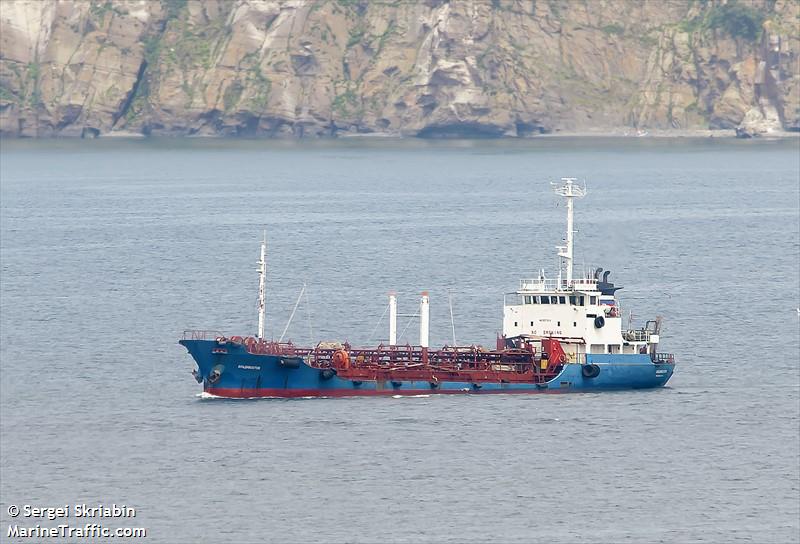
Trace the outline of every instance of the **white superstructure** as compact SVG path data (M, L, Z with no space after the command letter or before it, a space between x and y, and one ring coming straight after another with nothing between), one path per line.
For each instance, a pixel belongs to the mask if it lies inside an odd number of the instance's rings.
M537 278L520 280L520 289L506 296L503 320L503 334L506 339L519 338L528 342L551 337L559 340L570 362L581 362L581 354L623 354L656 353L660 320L648 322L644 328L623 330L622 321L622 311L614 294L619 288L608 281L609 271L604 273L601 268L577 278L573 277L573 200L586 194L586 187L577 187L574 178L562 178L562 184L555 186L555 193L567 199L567 229L565 246L557 246L561 266L556 278L547 278L542 270Z

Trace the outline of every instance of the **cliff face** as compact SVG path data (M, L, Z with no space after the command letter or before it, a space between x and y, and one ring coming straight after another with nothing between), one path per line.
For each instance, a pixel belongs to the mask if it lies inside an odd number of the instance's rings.
M380 133L427 136L528 136L552 131L631 128L742 128L743 135L775 129L800 130L800 0L525 0L429 0L372 2L365 0L90 0L5 0L0 3L0 134L7 136L99 135L117 132L186 135L328 136L346 133Z

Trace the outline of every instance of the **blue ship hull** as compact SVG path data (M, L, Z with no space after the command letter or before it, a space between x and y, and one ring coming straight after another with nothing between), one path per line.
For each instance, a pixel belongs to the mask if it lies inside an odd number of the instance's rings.
M249 353L245 346L229 344L225 350L219 350L217 342L210 340L184 340L179 343L186 347L198 366L195 375L207 394L233 398L276 397L280 398L391 395L451 394L462 393L531 393L617 390L657 388L665 385L673 374L674 364L669 362L652 361L648 354L586 354L586 365L596 365L599 371L595 377L585 377L582 364L565 364L560 372L551 379L542 383L506 383L483 381L442 381L434 385L428 381L416 381L350 380L312 367L297 358L287 365L287 357Z

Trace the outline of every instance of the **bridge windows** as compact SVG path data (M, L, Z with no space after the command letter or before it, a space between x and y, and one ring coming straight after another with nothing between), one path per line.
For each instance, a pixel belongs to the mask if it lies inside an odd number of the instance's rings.
M543 296L539 296L525 295L523 298L523 304L555 304L557 297ZM563 299L565 297L559 297ZM562 299L561 303L564 303Z
M590 299L590 305L596 305L597 303L597 297L595 296L591 296Z
M569 304L575 306L585 306L585 297L582 295L569 295L568 297L565 295L543 295L539 296L535 295L524 295L522 298L522 303L527 305L530 304L557 304L564 305ZM597 304L597 297L591 297L591 304Z

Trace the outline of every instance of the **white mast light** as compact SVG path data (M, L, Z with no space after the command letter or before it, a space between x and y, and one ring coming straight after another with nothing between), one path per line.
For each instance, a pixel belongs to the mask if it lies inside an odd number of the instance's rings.
M566 273L566 283L567 287L571 287L573 278L573 248L574 238L573 217L573 198L583 198L587 193L585 185L582 187L575 185L576 178L561 178L562 185L552 184L557 195L565 197L567 201L567 223L566 246L557 246L558 251L558 255L562 260L562 265L565 269Z

